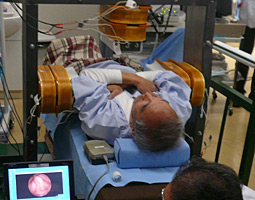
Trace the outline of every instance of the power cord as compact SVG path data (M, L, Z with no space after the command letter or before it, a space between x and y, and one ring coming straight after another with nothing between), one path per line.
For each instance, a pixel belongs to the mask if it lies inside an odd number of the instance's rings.
M208 140L209 140L209 144L208 145L206 141L203 142L204 146L204 147L201 153L201 157L203 157L206 153L207 148L210 147L212 139L213 139L212 135L209 135Z
M9 125L8 125L6 120L5 119L3 107L2 106L0 101L0 111L2 114L2 122L1 120L0 125L6 139L13 149L14 149L18 152L19 156L21 155L20 151L19 146L11 131L10 130ZM8 134L7 134L8 132L13 139L16 145L16 147L13 145L9 139ZM2 123L3 122L4 122L6 127L7 127L8 131L7 129L7 132L6 132Z
M89 200L92 194L92 193L94 190L97 184L103 177L104 176L109 172L109 167L110 169L108 159L106 155L103 155L103 157L107 165L107 169L97 180L91 190L88 196L87 200Z
M14 117L17 121L21 130L21 131L24 136L23 131L23 126L20 118L15 105L13 98L9 89L4 71L2 69L2 78L1 80L2 84L6 87L3 87L3 90L6 97L8 97L7 99L8 103L11 108L11 109L13 112ZM10 97L11 101L11 103L9 99ZM0 68L2 68L2 63L1 66ZM12 101L12 106L11 104Z

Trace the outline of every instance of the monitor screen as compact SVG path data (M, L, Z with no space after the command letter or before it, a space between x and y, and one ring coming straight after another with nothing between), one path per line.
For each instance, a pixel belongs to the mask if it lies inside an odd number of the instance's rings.
M227 16L232 14L232 10L233 0L217 0L216 3L217 1L216 12L216 17L218 17Z
M51 162L44 162L36 163L38 162L16 163L10 163L4 164L4 169L5 195L7 199L14 200L31 200L38 199L42 200L55 199L68 200L73 199L74 195L72 169L70 162L64 161L53 161Z

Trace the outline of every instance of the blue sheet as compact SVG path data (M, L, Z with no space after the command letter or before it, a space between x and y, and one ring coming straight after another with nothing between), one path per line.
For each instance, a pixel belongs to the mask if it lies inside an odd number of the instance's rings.
M79 120L77 114L72 114L69 118L66 123L59 125L54 134L54 153L57 159L73 159L74 163L75 191L76 194L82 194L87 198L88 194L99 177L105 172L107 168L106 164L98 165L92 165L88 160L84 152L83 148L83 144L87 137L81 129ZM115 187L122 187L126 185L131 182L142 182L150 184L157 183L166 183L170 182L177 171L178 167L150 168L146 168L122 169L118 168L116 162L112 161L109 165L110 165L110 170L98 183L91 197L94 199L101 188L107 184L110 184ZM114 182L112 179L112 175L114 171L119 171L122 175L122 181L118 182ZM65 120L64 118L61 120Z

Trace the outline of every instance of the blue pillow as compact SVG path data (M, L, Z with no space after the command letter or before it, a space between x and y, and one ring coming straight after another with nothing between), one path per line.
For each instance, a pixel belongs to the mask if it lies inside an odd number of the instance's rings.
M176 148L162 152L156 152L144 151L140 150L132 138L119 138L115 140L114 145L115 156L116 162L119 168L147 168L170 167L177 167L189 160L190 156L190 148L186 141L182 140Z

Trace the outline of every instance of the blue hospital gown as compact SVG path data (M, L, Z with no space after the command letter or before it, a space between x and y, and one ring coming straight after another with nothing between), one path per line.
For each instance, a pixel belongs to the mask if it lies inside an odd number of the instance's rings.
M79 118L82 123L81 127L87 135L93 138L106 140L108 143L113 144L115 139L121 137L132 137L132 132L127 119L130 116L126 116L117 99L108 100L108 97L110 93L106 83L97 82L86 76L80 76L72 79L72 84L75 100L74 105L79 111ZM160 97L168 102L185 125L191 114L191 106L189 101L191 90L187 84L178 76L174 73L170 71L165 71L157 74L153 81L159 90L157 93ZM123 69L127 72L134 71L130 68L124 67L113 61L105 61L105 62L93 64L88 68L104 68ZM141 94L137 91L133 94L128 94L133 97L136 97Z

